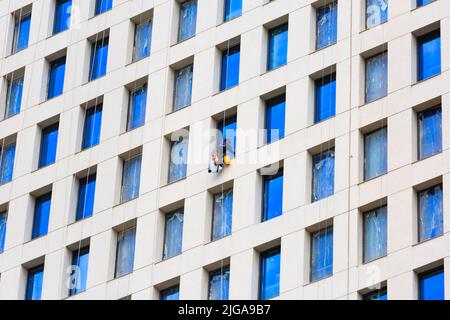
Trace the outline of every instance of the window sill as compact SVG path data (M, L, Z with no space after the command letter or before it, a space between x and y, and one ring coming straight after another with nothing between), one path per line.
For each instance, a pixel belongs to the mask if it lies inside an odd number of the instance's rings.
M3 122L7 120L15 117L19 115L20 114L20 110L19 112L8 117L4 117L4 118L0 120L0 122Z
M327 118L314 123L306 127L309 128L310 128L323 123L329 120L336 118L336 114Z
M330 44L321 48L315 48L315 50L310 53L310 55L320 52L337 44L337 42Z
M412 8L410 12L412 12L424 7L431 5L431 4L436 2L437 1L432 1L428 3L420 6L418 6L416 5L413 9Z
M70 30L70 27L64 30L58 31L60 32L52 33L51 35L47 36L48 37L44 40L48 40L56 36L64 33L65 32Z
M106 77L107 73L105 73L105 74L98 77L94 79L89 80L83 84L83 86L94 82L101 79Z
M442 154L443 153L442 149L441 151L432 155L422 158L419 159L419 158L412 162L413 165L417 163L421 162L434 157Z
M143 124L133 128L129 129L128 129L125 131L119 134L119 136L123 136L127 134L137 130L145 126L146 122L143 123Z
M333 277L333 274L332 274L325 276L319 279L313 280L308 280L310 281L306 283L305 286L312 285L322 281Z
M362 104L358 106L358 108L362 108L363 107L374 103L384 99L388 97L388 95L385 95L370 101L366 101Z
M136 200L141 196L139 195L135 197L134 198L123 201L122 201L118 203L113 206L113 209L127 204Z
M367 265L380 260L386 258L388 255L387 254L373 259L372 260L362 261L362 265Z
M241 14L228 20L225 20L215 26L218 27L219 27L224 25L228 23L229 22L235 21L237 19L241 17L242 17L242 12Z
M51 166L55 164L56 162L55 160L55 162L48 164L44 166L38 168L32 171L31 172L31 173L35 173Z
M167 187L177 183L178 182L182 181L187 180L187 176L184 177L179 179L171 182L167 182L167 183L161 186L162 187Z
M440 76L441 74L441 72L440 72L436 74L420 80L418 80L413 84L412 85L413 87L417 85L420 85L422 83L426 82L426 81Z
M364 184L372 181L385 176L388 174L388 171L383 173L366 180L364 180L359 183L358 182L358 186L360 186Z
M272 72L273 71L280 69L286 66L287 65L287 61L286 63L282 64L271 69L268 69L264 72L259 75L262 76L263 76L267 74Z
M433 240L438 239L444 236L446 234L444 233L441 234L436 236L432 238L420 241L419 241L411 246L414 246L412 247L418 246L422 244L427 243Z
M185 39L182 40L178 40L177 38L177 42L173 44L170 46L171 48L183 43L188 41L196 37L196 33L191 36Z
M150 57L151 55L151 54L149 55L136 60L133 60L125 65L125 67L128 67L132 65L142 61Z
M154 264L160 264L175 258L181 256L182 254L182 252L178 254L167 258L163 258L159 261Z
M212 95L215 96L220 95L220 94L231 90L232 89L237 88L235 87L239 87L239 82L238 84L231 86L225 89L221 90L218 92Z
M187 108L191 106L193 104L189 104L187 105L182 107L175 110L171 109L173 110L165 114L168 116L169 115L173 115L171 114L177 113L177 112Z
M364 29L360 31L360 34L365 33L367 31L373 30L377 28L386 24L389 20L389 17L388 20L385 21L377 25L372 27L367 27L369 26L365 25Z

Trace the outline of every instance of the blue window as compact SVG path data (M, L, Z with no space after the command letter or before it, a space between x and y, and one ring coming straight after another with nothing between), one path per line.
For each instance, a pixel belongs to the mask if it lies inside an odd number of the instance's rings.
M376 100L383 97L387 95L387 65L388 67L387 58L387 52L384 52L367 59L366 58L365 70L366 82L365 91L365 99L366 103Z
M423 6L432 2L436 0L417 0L417 7Z
M124 160L123 165L122 183L121 198L122 203L136 198L139 196L141 167L142 157L143 156L139 155L127 160Z
M152 20L147 20L140 23L136 25L135 30L135 34L133 54L133 62L137 61L150 56L151 49L152 27Z
M45 167L54 163L56 158L57 145L58 135L59 123L50 126L43 129L42 132L40 151L39 162L39 168Z
M386 22L388 18L388 0L366 0L366 28L372 28L376 26Z
M224 7L224 22L226 22L238 17L241 16L242 12L242 0L225 0Z
M364 246L363 244L364 252L364 262L368 262L386 256L387 252L387 207L383 205L383 207L364 213L363 218L363 230L364 238L363 236Z
M230 270L228 265L222 268L212 272L210 272L209 279L209 300L229 300L229 284Z
M169 213L165 215L165 231L164 238L163 259L168 259L177 255L181 254L182 250L183 223L184 219L184 209L179 209L179 210Z
M316 123L323 121L335 115L336 101L336 75L337 74L333 73L315 81L315 114L314 118Z
M28 271L26 287L25 300L41 300L42 287L43 283L44 268L44 264L29 270Z
M56 0L55 14L53 31L53 35L63 31L68 29L70 26L72 0Z
M214 195L213 214L212 241L217 240L227 236L231 234L232 224L232 216L233 194L233 190L229 189Z
M135 242L136 232L136 228L132 226L132 228L119 232L117 236L116 264L115 269L115 278L128 274L132 272L134 267Z
M419 192L418 196L419 200L419 241L425 241L439 236L443 234L443 202L442 185L438 185L420 192Z
M222 52L221 74L220 85L220 90L222 91L232 87L238 85L239 81L240 56L240 44Z
M31 22L31 13L26 15L16 17L15 22L13 42L12 52L13 54L25 49L28 47L29 38Z
M187 171L187 160L188 152L189 136L181 137L176 141L172 141L171 146L170 154L169 173L169 177L168 182L171 183L182 179L186 177Z
M50 71L49 69L48 89L47 98L50 99L57 96L61 95L63 91L66 63L66 56L49 63Z
M237 119L235 115L224 120L218 122L218 128L221 134L222 138L222 143L218 146L223 148L223 153L231 158L235 158L236 142ZM220 152L220 147L219 150Z
M316 14L316 49L321 49L336 43L337 39L337 1L334 1L317 9Z
M286 64L287 62L288 37L288 24L284 24L284 25L277 27L273 29L269 30L269 37L268 60L268 64L267 69L270 70Z
M441 106L438 106L425 111L418 113L418 119L419 123L418 127L419 131L419 160L421 160L434 155L442 151L442 111Z
M267 221L276 217L282 215L283 183L283 170L280 168L278 173L274 175L270 175L264 176L264 183L263 206L263 214L262 221Z
M381 288L383 289L376 290L363 295L363 300L387 300L387 289L385 288Z
M69 297L80 293L86 290L88 269L89 255L89 247L85 247L78 250L72 252L72 272L70 278L71 281L69 291Z
M179 300L179 285L177 285L164 290L161 290L160 292L160 300Z
M12 143L4 146L0 150L0 185L2 185L11 181L13 176L15 153L16 143Z
M112 7L113 0L96 0L95 15L98 15L107 11L111 9Z
M279 295L280 283L280 248L277 248L261 253L260 260L260 273L259 296L260 300L265 300L270 299Z
M424 273L419 275L419 296L420 300L444 300L445 298L444 291L445 293L444 284L444 272L443 268L439 268L429 272Z
M90 67L89 80L91 81L103 76L106 74L107 63L108 57L109 39L110 38L106 37L92 44L91 64Z
M4 250L5 240L6 236L7 222L7 212L1 212L0 215L0 252L1 254Z
M266 101L266 109L265 126L267 131L266 136L266 143L268 144L278 140L284 138L285 132L285 94Z
M312 188L312 203L328 197L334 194L334 159L335 161L334 148L313 156L313 161Z
M192 94L193 72L193 64L183 68L175 72L175 77L174 100L174 108L173 106L174 111L181 109L190 105L191 104Z
M35 200L34 216L32 234L31 240L45 235L48 233L48 228L50 215L51 199L51 192L38 197Z
M418 81L424 80L429 78L440 73L441 71L441 45L440 30L437 30L417 38L418 50Z
M21 108L21 105L23 90L24 79L23 76L7 82L7 95L5 113L5 118L8 118L19 113Z
M135 89L130 92L127 129L129 131L139 127L143 126L145 122L146 113L147 95L147 84L144 84L142 87Z
M98 145L100 139L102 116L102 103L86 110L85 117L83 133L82 150Z
M96 174L94 174L83 178L79 180L79 186L77 206L76 217L76 221L78 221L86 218L92 216L93 212L95 195L96 181Z
M387 172L387 127L369 133L364 136L364 180L366 181L379 176Z
M197 0L190 0L183 2L180 6L179 29L178 37L178 41L183 41L190 38L194 36L196 32L197 6Z
M328 227L324 229L311 234L311 270L310 277L312 282L317 281L332 275L333 271L333 227Z

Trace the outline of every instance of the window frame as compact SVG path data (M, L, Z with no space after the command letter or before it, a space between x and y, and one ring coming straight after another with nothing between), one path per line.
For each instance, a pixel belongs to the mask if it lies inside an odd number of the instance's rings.
M265 270L264 263L265 260L275 256L278 255L280 261L279 270L280 279L281 277L281 248L282 247L278 246L264 251L260 253L259 257L259 261L258 294L258 299L261 300L269 300L274 298L280 296L280 280L278 283L278 293L275 295L268 297L270 296L266 296L263 292L263 284L264 280L266 277L266 272L262 272Z

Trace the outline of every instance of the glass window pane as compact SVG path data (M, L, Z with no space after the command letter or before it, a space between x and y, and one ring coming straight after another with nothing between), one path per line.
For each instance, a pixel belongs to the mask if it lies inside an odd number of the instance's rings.
M363 300L387 300L387 289L385 288L381 288L383 289L373 291L362 296Z
M212 241L217 240L227 236L231 234L232 222L233 191L232 189L214 195L213 214L213 218Z
M283 185L283 172L281 168L276 175L268 176L264 176L264 183L263 206L263 214L262 221L266 221L282 215Z
M190 38L194 36L196 31L197 6L197 0L190 0L186 1L180 5L179 31L178 37L178 41L182 41Z
M229 300L229 278L230 274L229 265L210 273L209 286L209 300Z
M31 22L31 14L28 14L28 15L16 18L15 27L14 32L13 47L12 53L15 53L25 49L28 47L29 37Z
M179 300L179 287L177 284L176 286L160 291L160 300Z
M115 277L119 277L131 273L133 270L134 264L135 246L136 228L135 227L118 233L117 238L118 238L117 243L116 262Z
M440 73L441 71L441 47L440 30L437 30L417 38L418 48L418 81L424 80Z
M418 113L419 127L419 160L421 160L434 155L442 151L442 111L441 106Z
M50 214L51 200L51 192L41 196L35 199L34 219L33 222L32 236L31 239L34 239L46 235L48 232L48 227Z
M86 218L92 216L93 212L95 195L96 179L96 173L87 177L80 179L79 184L78 199L77 203L76 220L78 221Z
M130 92L129 108L128 115L128 120L127 131L143 126L145 122L146 113L147 95L147 86L146 84L141 87Z
M317 9L316 14L316 49L321 49L333 44L337 42L337 0L328 4Z
M108 37L100 40L92 44L92 50L91 65L89 77L89 80L94 80L106 74L107 63L108 57L109 39Z
M90 108L86 110L85 117L82 146L82 150L98 145L100 141L101 126L102 118L102 104Z
M431 239L439 236L443 234L443 204L442 185L438 185L418 193L419 203L419 241L423 241Z
M328 227L328 228L315 232L311 236L311 281L317 281L332 275L333 271L333 227Z
M436 0L417 0L417 7L419 7L430 3Z
M192 93L193 73L193 64L179 70L175 72L175 79L174 102L174 111L181 109L191 104Z
M10 81L8 81L7 98L5 113L5 118L8 118L19 113L21 108L21 104L23 92L23 84L24 80L23 76Z
M142 59L146 57L150 56L151 49L152 27L152 21L145 21L140 23L136 25L134 44L133 59L134 62Z
M232 87L238 85L239 81L240 56L240 45L238 45L233 47L228 50L223 51L222 56L221 73L220 90L222 91Z
M288 36L288 23L281 26L273 29L269 31L269 37L268 60L268 70L271 70L287 63Z
M327 119L335 115L336 97L336 74L334 73L329 75L315 81L315 123L317 123Z
M388 18L388 0L366 0L366 28L372 28L376 26L386 22Z
M371 211L364 214L363 218L364 230L364 262L372 261L379 258L387 255L387 207L385 206Z
M97 15L105 12L111 9L112 7L113 0L96 0L96 7L95 14Z
M226 22L231 20L242 15L242 0L225 0L224 7L224 22Z
M280 277L280 250L278 247L277 249L265 252L261 254L260 271L260 300L266 300L275 297L279 295Z
M387 128L382 128L364 136L364 180L366 181L383 174L387 172Z
M387 95L387 71L388 73L387 64L387 52L382 53L367 59L366 62L366 86L365 91L366 103L376 100L383 97Z
M3 212L1 213L0 214L0 252L1 254L4 250L5 240L6 236L7 224L7 212Z
M312 195L312 203L328 197L334 194L334 149L332 149L319 154L314 156L313 159Z
M66 57L64 57L50 63L50 67L48 83L48 91L47 98L50 99L57 96L61 95L63 92L65 72L66 62Z
M56 155L58 135L59 123L50 126L42 130L41 144L40 148L39 167L40 168L54 163L56 159Z
M83 249L77 250L72 253L72 272L70 278L71 280L69 292L69 297L80 293L86 290L88 269L89 255L89 247L84 247Z
M181 254L182 250L183 220L184 222L184 211L185 210L181 209L174 212L165 215L165 233L164 246L163 259L168 259L177 255Z
M15 154L16 144L14 143L10 143L12 144L6 145L0 149L0 185L2 185L11 181L13 176L14 162L15 158Z
M420 300L445 300L444 290L445 292L444 285L444 272L441 268L437 270L426 273L419 276L420 284L419 283L420 289Z
M54 34L61 32L68 29L70 26L71 10L72 4L72 0L57 0L55 10L53 33Z
M43 282L44 268L44 266L42 265L35 268L28 270L28 272L26 288L25 300L41 300L42 286Z
M178 141L173 141L171 147L170 159L169 168L169 183L177 181L186 177L187 171L187 160L188 152L189 136L181 137Z
M122 185L121 200L122 203L136 198L139 196L141 168L142 156L140 155L124 161L123 164Z
M280 139L284 138L285 132L285 96L284 94L266 102L266 118L265 118L267 134L266 135L266 143L271 143Z

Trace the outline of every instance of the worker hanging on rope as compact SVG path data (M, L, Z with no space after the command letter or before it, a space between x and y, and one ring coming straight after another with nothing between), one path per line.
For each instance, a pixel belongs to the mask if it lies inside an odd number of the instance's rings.
M218 145L219 152L215 151L212 152L208 170L209 173L221 173L222 170L224 165L230 165L231 163L231 156L228 154L234 154L234 152L232 144L230 140L231 139L224 139L221 141L223 142Z

